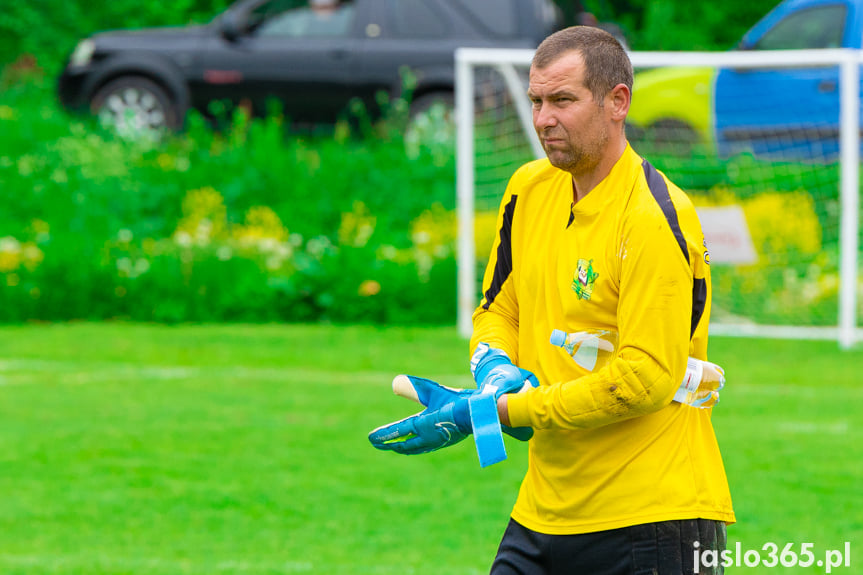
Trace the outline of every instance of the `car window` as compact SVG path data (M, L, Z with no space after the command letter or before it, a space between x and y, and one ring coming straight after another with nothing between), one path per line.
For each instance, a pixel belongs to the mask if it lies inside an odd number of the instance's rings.
M342 37L351 34L355 6L351 0L274 0L257 6L249 16L254 28L253 34L260 37L288 37L297 38L320 37Z
M445 37L449 35L449 26L447 20L432 8L429 3L422 0L387 0L387 11L395 35L405 37L432 38Z
M483 27L497 35L506 36L515 36L518 31L518 24L516 18L516 11L513 5L513 0L456 0L456 4L469 15L471 19L480 23Z
M845 4L836 4L810 8L790 14L778 23L771 29L754 45L753 49L760 50L808 49L839 48L842 44L847 10Z

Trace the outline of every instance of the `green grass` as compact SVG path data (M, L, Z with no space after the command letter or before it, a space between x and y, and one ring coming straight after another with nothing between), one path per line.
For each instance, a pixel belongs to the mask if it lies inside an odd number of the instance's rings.
M373 450L365 437L370 429L414 412L416 407L390 393L389 382L395 373L417 373L454 386L469 386L466 343L450 329L307 326L162 326L110 324L8 326L0 329L0 567L2 575L201 574L470 574L487 572L526 466L526 449L508 438L509 461L480 470L471 441L428 456L405 457ZM726 367L730 382L713 417L732 489L738 523L729 529L730 547L740 540L744 549L760 549L766 543L815 543L816 558L850 540L854 556L851 569L835 569L834 573L854 573L863 544L863 429L860 415L863 350L841 353L833 343L713 339L710 358ZM823 573L823 569L779 569L780 573ZM732 568L728 572L761 572L757 569Z

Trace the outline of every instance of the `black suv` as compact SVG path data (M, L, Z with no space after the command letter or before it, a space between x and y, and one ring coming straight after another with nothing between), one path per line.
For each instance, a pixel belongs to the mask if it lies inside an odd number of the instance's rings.
M208 116L210 101L226 101L249 108L257 115L265 113L268 99L279 99L286 114L295 124L334 123L353 98L360 98L374 115L376 94L381 91L398 96L403 85L402 67L411 69L417 82L413 94L414 109L420 109L437 99L452 102L454 82L454 51L459 46L521 48L535 48L544 37L561 27L561 13L551 0L240 0L206 26L104 32L79 42L59 80L59 99L69 109L88 110L99 115L104 122L130 124L139 129L182 126L186 111L193 107Z

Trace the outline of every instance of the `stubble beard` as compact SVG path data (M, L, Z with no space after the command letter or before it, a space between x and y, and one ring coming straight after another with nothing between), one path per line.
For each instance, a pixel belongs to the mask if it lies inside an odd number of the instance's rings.
M601 125L596 137L582 145L575 144L570 140L567 148L563 149L557 148L549 149L543 144L544 151L552 165L577 177L591 172L599 165L609 140L608 130Z

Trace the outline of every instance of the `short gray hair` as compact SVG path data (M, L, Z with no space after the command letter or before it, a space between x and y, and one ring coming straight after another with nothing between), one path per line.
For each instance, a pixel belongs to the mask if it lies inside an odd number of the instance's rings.
M572 26L559 31L547 37L538 47L533 58L532 67L539 69L545 68L568 52L575 51L581 54L585 65L584 82L585 87L590 90L595 101L601 102L616 85L625 84L631 93L633 82L633 68L626 51L613 35L596 27L580 26Z

